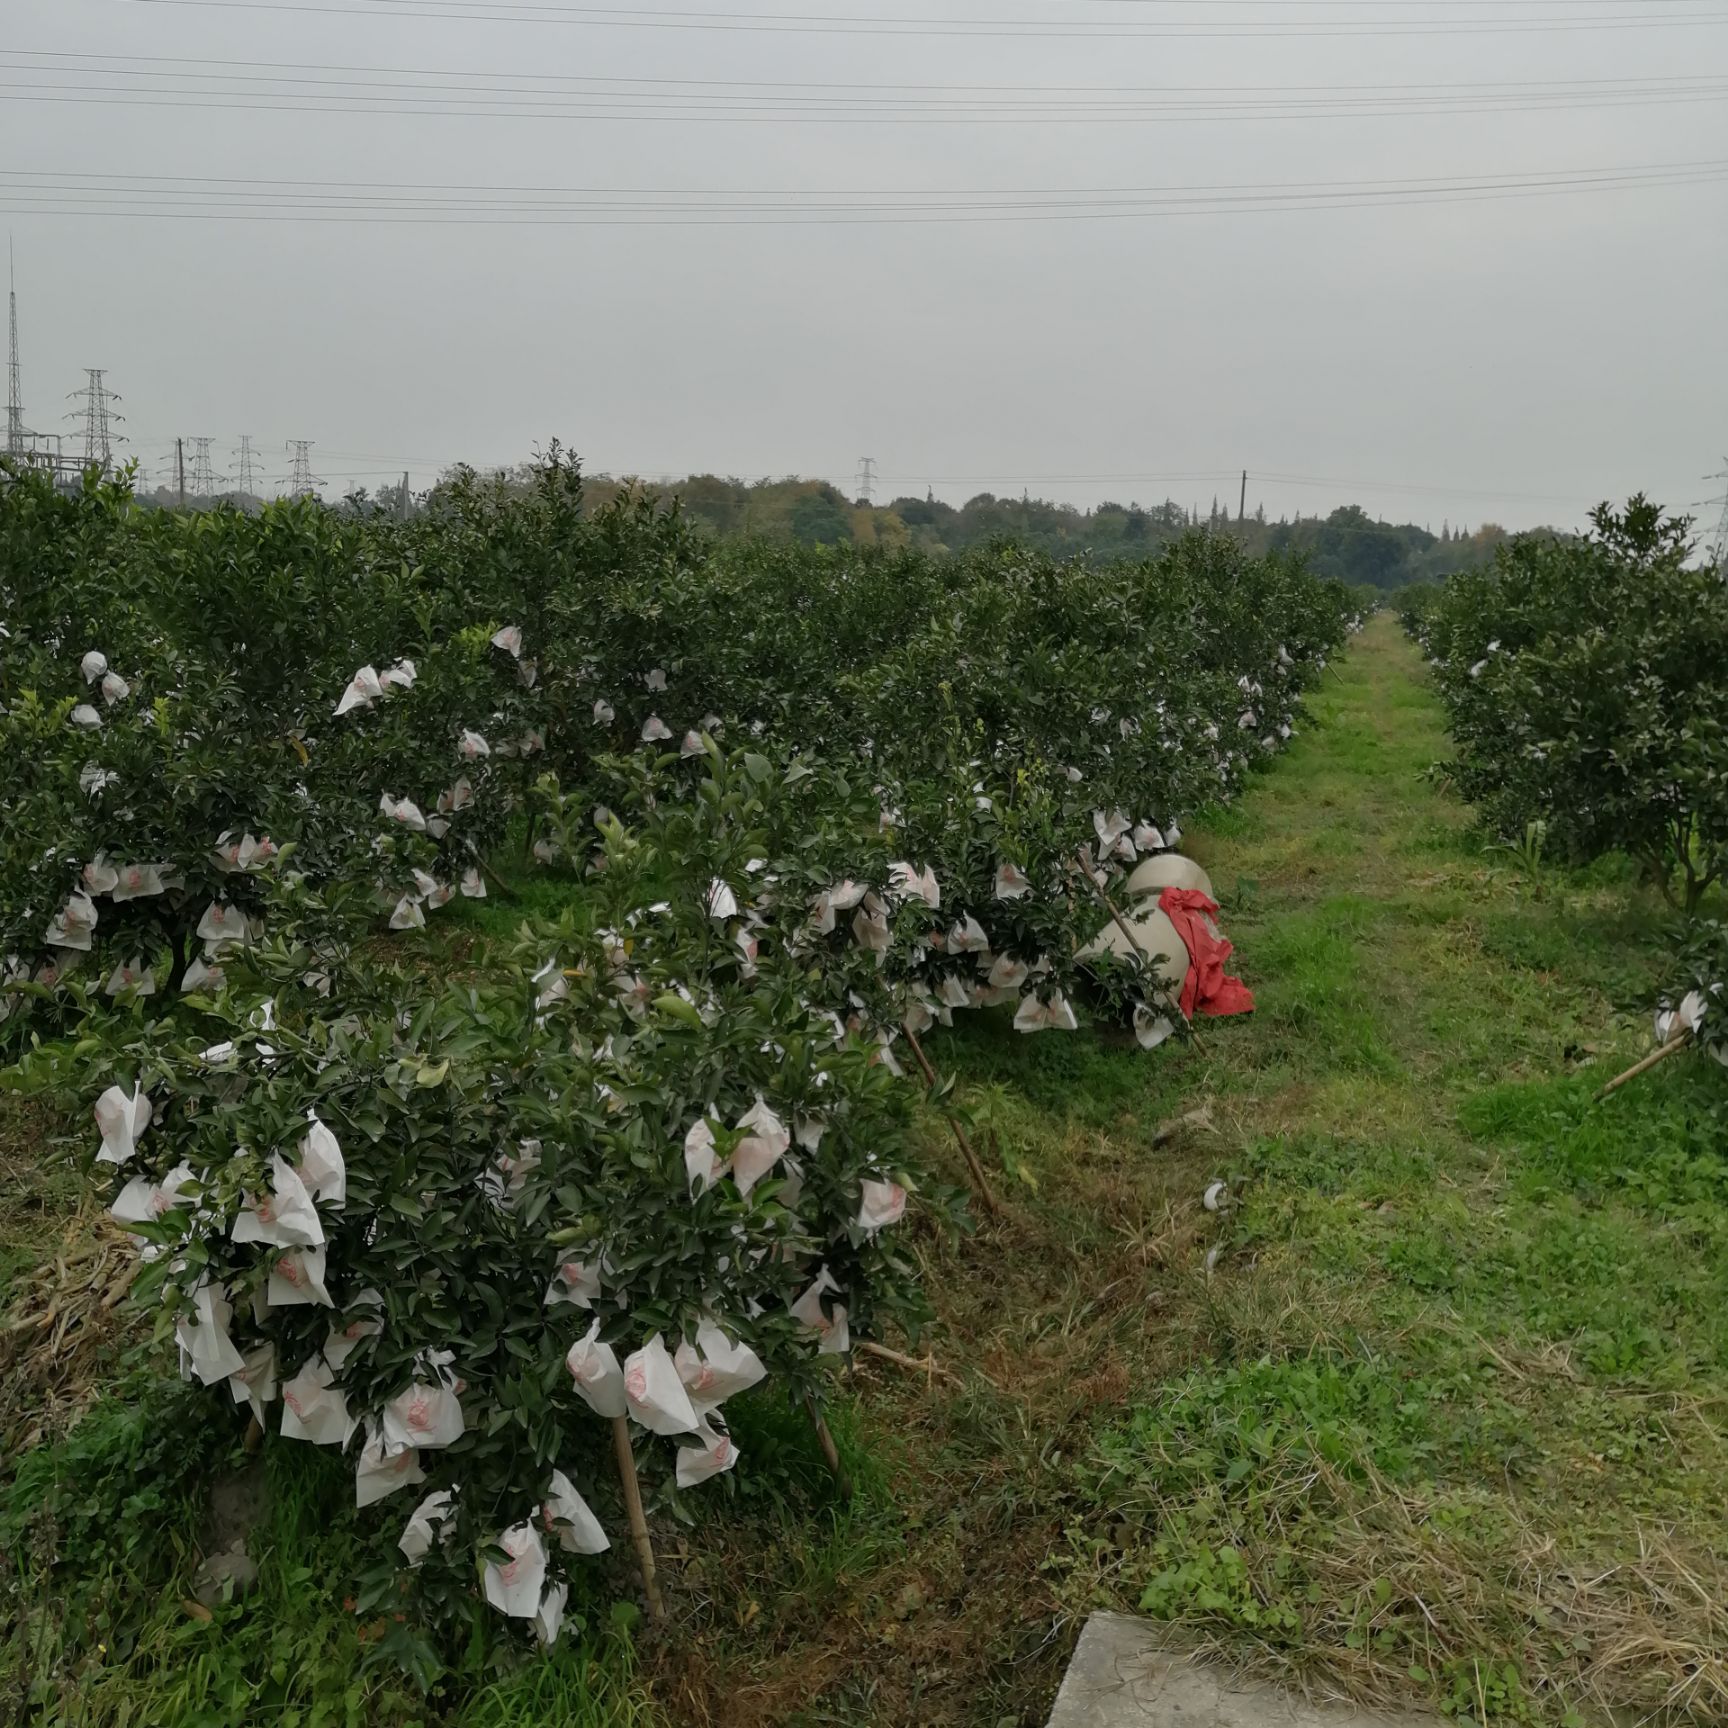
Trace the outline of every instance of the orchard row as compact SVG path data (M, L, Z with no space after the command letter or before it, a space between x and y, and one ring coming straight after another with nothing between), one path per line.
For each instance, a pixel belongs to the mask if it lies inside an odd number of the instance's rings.
M1456 780L1492 830L1537 863L1545 855L1578 864L1616 850L1633 856L1678 914L1673 987L1655 1019L1658 1043L1683 1038L1728 1064L1728 927L1708 914L1711 894L1728 874L1728 593L1720 574L1696 556L1689 523L1637 496L1620 512L1601 506L1586 536L1523 535L1500 549L1492 566L1451 576L1442 589L1407 611L1405 622L1431 658L1457 747Z
M304 500L245 514L149 512L94 476L76 497L0 469L0 747L16 771L0 853L0 1026L22 1082L95 1102L92 1167L147 1261L136 1285L193 1376L282 1435L347 1451L361 1508L414 1486L414 1512L383 1523L363 1603L446 1625L488 1603L553 1638L583 1557L604 1549L634 1503L637 1461L668 1500L735 1465L725 1400L768 1378L819 1413L825 1362L892 1325L914 1335L929 1311L898 1228L910 1202L938 1229L964 1226L963 1200L923 1164L910 1128L924 1030L959 1011L1002 1007L1026 1033L1118 1016L1150 1047L1184 1024L1186 956L1103 953L1094 939L1149 882L1204 900L1172 854L1185 815L1228 799L1294 732L1300 698L1349 628L1342 589L1198 531L1146 564L1091 567L998 547L962 558L713 544L642 500L587 512L575 465L553 453L525 487L463 480L412 523L352 517ZM478 978L450 978L418 931L449 905L498 895L505 846L566 880L561 919L524 926Z

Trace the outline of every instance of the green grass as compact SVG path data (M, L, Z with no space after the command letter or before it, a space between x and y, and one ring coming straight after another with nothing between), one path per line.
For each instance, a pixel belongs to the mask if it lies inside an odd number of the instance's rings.
M797 1416L761 1396L739 1408L743 1468L658 1534L677 1635L630 1645L595 1603L587 1633L550 1663L508 1663L502 1641L464 1654L442 1690L425 1699L387 1666L322 1581L356 1569L346 1471L308 1448L266 1448L275 1487L259 1595L204 1625L183 1612L203 1477L220 1465L194 1404L124 1384L68 1438L30 1452L0 1487L0 1574L13 1631L0 1648L0 1717L84 1723L575 1723L583 1727L1041 1724L1081 1615L1096 1605L1142 1611L1272 1676L1486 1724L1720 1723L1728 1711L1728 1129L1720 1074L1677 1060L1599 1106L1593 1091L1646 1048L1664 913L1616 860L1570 875L1485 850L1431 766L1448 747L1413 651L1378 619L1316 695L1298 744L1240 805L1195 823L1189 845L1211 872L1259 1012L1150 1057L1088 1037L1021 1039L989 1015L933 1040L999 1161L1008 1217L954 1243L914 1233L942 1318L929 1344L959 1382L862 1361L834 1419L857 1489L842 1507ZM461 964L566 896L542 880L462 913ZM30 1170L31 1218L0 1234L0 1274L57 1232L65 1184ZM1158 1143L1158 1125L1204 1103L1212 1121ZM1229 1180L1231 1206L1208 1214L1199 1197L1214 1176ZM941 1122L929 1122L931 1154L952 1158Z
M1126 1419L1101 1425L1089 1515L1071 1533L1070 1598L1145 1607L1282 1672L1327 1679L1365 1698L1439 1705L1471 1719L1604 1722L1613 1708L1704 1723L1728 1712L1727 1458L1728 1158L1719 1077L1697 1065L1657 1074L1600 1107L1592 1092L1644 1047L1660 917L1618 866L1532 882L1482 850L1422 768L1445 752L1436 709L1415 680L1408 650L1377 624L1320 700L1317 728L1225 824L1208 828L1202 861L1257 884L1231 928L1262 1005L1251 1024L1222 1030L1205 1086L1239 1134L1240 1201L1212 1293L1187 1300L1208 1364L1160 1384ZM1098 1520L1118 1521L1110 1544L1098 1544Z
M265 1512L247 1542L261 1569L255 1591L204 1616L191 1611L185 1595L204 1537L208 1484L246 1466L234 1429L213 1420L205 1393L141 1374L124 1381L59 1444L32 1450L0 1491L0 1553L5 1553L6 1640L0 1647L0 1720L69 1725L143 1723L205 1728L264 1721L290 1728L407 1728L433 1721L498 1728L558 1721L579 1728L644 1728L658 1720L634 1683L630 1649L609 1628L605 1603L572 1604L595 1629L588 1648L560 1648L545 1662L526 1657L503 1640L476 1643L428 1696L409 1682L381 1648L378 1625L361 1621L330 1582L354 1577L362 1565L350 1467L322 1448L277 1446L264 1449Z

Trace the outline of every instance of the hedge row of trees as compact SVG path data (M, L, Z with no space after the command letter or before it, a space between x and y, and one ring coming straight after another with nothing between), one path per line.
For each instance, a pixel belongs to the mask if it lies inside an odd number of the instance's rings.
M1681 1013L1695 1039L1728 1063L1728 948L1720 923L1708 916L1728 872L1728 593L1720 573L1698 556L1691 523L1638 496L1621 509L1597 508L1587 537L1524 535L1501 547L1491 567L1453 576L1441 589L1408 598L1404 620L1431 657L1457 748L1453 776L1492 830L1508 841L1579 863L1615 850L1633 856L1680 917L1676 987L1666 1009Z

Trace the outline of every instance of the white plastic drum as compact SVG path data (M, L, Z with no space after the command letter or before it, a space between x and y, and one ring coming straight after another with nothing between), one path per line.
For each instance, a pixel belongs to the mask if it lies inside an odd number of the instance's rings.
M1134 936L1134 944L1153 965L1156 976L1178 997L1191 967L1186 945L1170 918L1155 906L1143 906L1131 912L1125 912L1124 919ZM1112 917L1105 925L1097 938L1080 952L1079 958L1084 959L1109 954L1126 961L1132 957L1127 936Z
M1168 853L1146 859L1135 868L1126 881L1126 895L1131 900L1147 899L1155 901L1164 888L1173 887L1184 890L1198 890L1216 902L1217 898L1207 872L1194 861L1178 854Z

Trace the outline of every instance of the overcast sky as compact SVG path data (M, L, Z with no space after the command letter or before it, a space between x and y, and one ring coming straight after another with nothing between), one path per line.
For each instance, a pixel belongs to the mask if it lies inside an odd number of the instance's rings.
M272 482L286 473L285 439L308 438L327 491L521 457L556 436L608 473L852 476L874 456L880 497L927 486L956 503L982 489L1094 501L1235 498L1235 469L1272 516L1354 500L1401 520L1574 524L1592 501L1641 489L1677 505L1708 499L1728 435L1728 0L1212 0L670 0L600 9L532 0L0 0L0 213L16 244L25 415L55 431L86 366L107 367L136 453L158 478L175 434L212 436L218 471L249 432ZM1345 208L1315 208L1273 182L1344 188ZM1532 195L1531 182L1583 175L1586 188ZM1416 180L1465 190L1412 201ZM1017 220L979 219L1012 196Z

